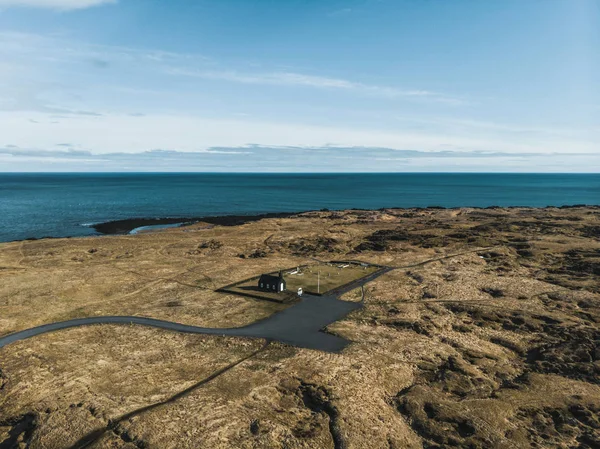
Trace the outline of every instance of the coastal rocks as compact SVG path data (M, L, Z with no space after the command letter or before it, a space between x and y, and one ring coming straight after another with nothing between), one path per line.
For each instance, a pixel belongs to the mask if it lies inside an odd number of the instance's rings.
M388 250L388 246L385 242L377 241L366 241L358 245L354 248L354 252L358 253L370 251L381 252Z
M464 320L467 316L472 324L479 327L497 330L504 330L525 335L536 334L536 343L527 349L506 338L492 337L490 341L513 351L519 356L528 369L534 372L549 374L556 374L569 378L593 383L600 384L600 331L592 326L576 327L553 317L515 311L507 312L500 310L487 310L460 304L449 304L445 306Z
M600 293L600 284L597 277L600 276L600 249L577 248L573 248L561 253L555 253L547 257L548 261L543 269L546 272L545 281L568 288L586 289L593 292Z
M415 272L409 271L408 272L407 270L406 275L412 279L418 284L423 284L424 280L423 276L420 274Z
M223 247L223 243L219 241L214 239L210 239L201 243L194 249L186 252L186 255L199 255L203 253L203 250L216 250Z
M564 254L565 259L561 267L550 271L553 273L565 273L574 276L587 276L591 275L600 276L600 250L577 250L573 249Z
M242 259L247 259L245 258L253 259L264 258L268 256L268 252L262 249L256 249L247 255L243 253L238 254L237 258L238 257Z
M23 415L5 420L0 422L0 449L24 449L29 447L35 430L37 426L37 416L31 412Z
M583 449L600 447L600 424L597 417L600 411L598 407L577 404L562 408L552 408L548 407L542 408L525 407L518 410L511 422L518 425L519 431L513 430L507 435L513 439L520 433L525 440L534 447L563 447L562 443L566 440L577 441L577 447Z
M368 251L391 251L397 248L397 243L402 243L416 247L428 249L443 248L455 245L467 243L477 246L485 247L495 245L501 242L495 236L496 230L492 228L478 227L468 229L458 232L444 232L452 229L451 225L434 222L435 223L419 223L422 230L435 231L435 233L412 230L410 231L402 227L394 229L387 229L379 230L365 237L363 241L359 245L355 246L354 251L358 253Z
M519 264L515 256L509 248L500 248L497 250L489 251L485 251L477 254L485 261L489 268L494 270L499 275L516 272L519 268Z
M257 249L255 250L246 257L253 259L259 258L263 258L267 257L268 253L265 251L261 249Z
M420 377L430 384L443 391L445 395L450 395L462 399L468 398L473 399L490 397L503 383L508 378L514 376L514 372L505 370L500 366L495 366L493 370L489 369L484 359L492 360L485 354L481 353L475 357L470 352L470 356L466 354L449 355L447 359L442 359L436 362L426 363L418 365L420 372Z
M534 258L536 254L532 250L532 245L526 242L520 241L514 241L507 244L514 249L519 257L527 259Z
M505 296L504 292L502 290L495 288L487 287L483 287L485 288L481 288L481 291L489 295L493 298L500 298Z
M261 430L260 421L257 419L253 420L252 420L249 427L251 434L256 436L260 434Z
M314 236L309 236L294 238L288 238L276 240L269 239L265 242L271 250L293 255L296 256L307 256L312 257L318 254L344 252L341 242L335 238L319 235Z
M287 245L292 254L296 255L303 256L327 252L331 253L336 251L338 243L337 239L321 236L317 236L313 238L303 238L291 241Z
M418 321L411 321L399 319L395 319L397 320L383 321L377 323L400 330L410 330L418 334L428 336L432 336L432 331L435 326L431 323L426 323Z
M366 237L364 241L354 248L354 251L359 253L366 251L385 251L390 249L390 242L395 242L400 241L404 242L409 240L409 235L399 228L395 230L383 230L377 231Z
M537 389L543 389L550 379L540 375L533 375L526 370L520 374L508 365L487 364L475 365L458 356L451 356L439 363L422 364L414 385L399 392L391 403L404 416L411 427L422 439L424 447L434 448L443 447L473 448L506 447L501 443L509 441L509 447L570 447L589 448L596 447L600 441L600 422L598 418L598 406L579 395L564 396L560 399L533 401L527 399ZM473 354L472 360L485 359L485 354ZM492 402L495 411L493 416L487 413ZM489 371L486 366L495 368L507 367L496 371ZM577 441L575 446L569 443Z
M600 385L600 330L588 327L577 329L572 329L568 332L556 332L554 336L559 341L532 348L527 354L526 359L532 370L537 372L557 374L571 379L580 380Z
M329 391L324 387L309 383L301 382L297 392L305 406L311 410L315 414L327 415L329 422L329 428L335 449L346 449L347 445L339 427L339 412L337 408L331 401Z
M581 229L581 234L583 237L592 238L598 240L600 240L600 226L586 226Z
M200 249L209 249L214 250L222 247L223 245L224 244L219 241L214 239L212 239L201 243L198 247Z
M422 386L416 386L410 389L410 394L406 395L402 391L396 399L396 406L399 412L406 417L412 429L423 439L424 447L432 448L441 446L445 447L478 448L490 447L490 442L478 433L478 429L472 421L455 413L441 404L424 399L430 394Z
M236 226L257 221L268 218L286 218L296 215L292 213L269 213L257 215L236 215L224 216L202 217L161 218L136 218L112 221L94 224L91 227L101 234L126 234L137 228L149 226L174 225L180 224L184 225L197 223L201 222L213 225L228 226Z
M466 304L455 303L445 304L446 308L464 321L466 318L473 325L484 328L500 330L500 329L527 334L533 332L537 333L546 332L557 333L556 325L561 322L548 317L539 315L529 314L525 312L517 311L506 311L499 309L491 309L481 308Z

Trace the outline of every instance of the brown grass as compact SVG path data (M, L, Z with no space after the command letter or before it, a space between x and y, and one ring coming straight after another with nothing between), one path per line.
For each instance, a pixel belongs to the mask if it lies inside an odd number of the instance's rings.
M399 267L365 286L365 307L327 329L354 342L342 354L334 355L273 344L239 364L235 364L261 347L261 341L184 335L137 327L99 326L57 332L0 349L0 444L15 438L32 448L64 448L101 429L94 447L220 448L317 447L380 448L460 447L464 448L597 447L600 443L600 328L600 294L595 270L600 242L593 232L600 220L600 209L409 210L318 212L291 219L267 220L238 227L197 230L193 227L137 236L43 241L0 245L0 333L62 318L90 314L140 314L205 325L224 325L254 321L286 306L258 300L214 293L212 289L262 273L321 260L356 259ZM112 425L112 420L152 404L159 405ZM197 247L211 238L224 244L217 249ZM347 294L345 299L356 300L363 294L359 290ZM315 254L301 255L308 248L319 248ZM265 257L240 258L257 252Z
M365 277L377 271L380 267L372 266L362 266L358 264L352 264L337 262L335 263L323 263L307 265L290 270L282 270L286 281L286 292L266 292L258 288L258 276L226 288L224 291L244 295L250 295L263 298L271 301L286 302L294 300L300 287L304 293L313 294L323 294ZM278 275L278 271L266 274ZM297 270L300 270L295 274L291 274Z

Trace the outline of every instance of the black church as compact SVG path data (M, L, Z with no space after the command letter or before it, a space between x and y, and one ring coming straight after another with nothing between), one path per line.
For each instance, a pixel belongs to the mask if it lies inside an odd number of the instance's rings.
M261 275L258 282L258 287L260 290L274 292L278 293L286 290L286 282L281 271L280 271L278 276L266 274Z

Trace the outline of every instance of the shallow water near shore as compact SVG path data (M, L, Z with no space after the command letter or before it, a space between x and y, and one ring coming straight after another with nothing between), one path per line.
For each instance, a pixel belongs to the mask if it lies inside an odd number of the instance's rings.
M326 208L330 209L441 206L446 207L530 206L537 207L583 204L600 205L600 174L425 174L407 173L385 174L149 174L2 174L0 178L0 242L30 238L98 235L89 224L130 218L177 217L193 217L305 211Z
M173 223L173 224L151 225L147 226L143 226L135 228L129 232L129 234L134 235L144 232L147 232L155 230L171 228L176 227L178 227L182 225L182 223Z

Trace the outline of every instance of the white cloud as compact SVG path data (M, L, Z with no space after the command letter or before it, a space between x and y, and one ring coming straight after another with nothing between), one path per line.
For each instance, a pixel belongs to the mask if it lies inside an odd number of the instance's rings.
M343 79L309 75L290 72L256 73L242 73L234 71L204 70L192 70L184 68L169 68L168 73L175 75L193 77L204 79L218 80L249 84L292 86L301 86L347 90L351 90L389 98L410 97L426 98L433 101L451 104L462 104L465 100L426 90L413 90L401 89L393 87L368 84Z
M4 171L70 171L74 170L95 171L156 171L158 166L161 171L190 172L198 171L233 172L340 172L423 171L500 172L508 170L517 172L530 171L532 166L536 172L593 172L600 168L600 155L524 154L443 151L406 151L372 147L303 147L250 145L242 147L217 147L202 151L184 152L169 150L155 150L132 154L128 153L107 153L100 155L73 149L45 150L22 148L0 148L0 165Z
M336 10L335 10L328 14L330 16L340 16L349 14L354 10L351 8L344 8Z
M521 138L526 138L527 135L534 135L559 136L575 138L594 132L597 134L600 129L587 128L583 127L577 128L571 128L544 126L539 126L524 124L515 124L454 117L445 117L431 116L427 117L411 116L395 116L399 122L406 124L416 124L427 125L435 129L443 129L447 131L468 131L473 133L482 131L489 132L512 134L519 134Z
M50 107L57 109L91 108L85 104L64 104L75 90L90 91L90 78L81 77L82 73L102 80L103 73L94 73L92 69L113 73L111 79L116 79L117 71L124 72L122 85L113 86L117 89L141 89L138 83L133 85L127 82L134 79L146 80L150 77L161 78L160 88L176 90L179 83L178 77L191 77L204 80L215 80L243 84L335 90L349 93L359 101L361 96L392 99L399 98L418 100L422 103L432 103L456 105L466 103L462 99L423 89L410 89L365 83L347 79L286 71L258 72L222 68L214 61L202 55L170 52L153 49L139 49L119 46L96 45L65 38L7 31L0 33L0 59L11 65L9 70L0 70L0 97L12 98L13 110L23 109L45 111ZM9 108L4 100L0 108ZM84 80L84 84L80 83L80 78ZM55 101L49 102L49 96Z
M296 73L292 70L269 71L221 69L218 64L199 55L90 44L66 37L52 37L21 33L0 32L0 146L17 145L21 148L49 149L57 142L72 142L75 149L90 151L94 157L116 152L141 153L157 148L187 152L215 154L215 148L242 148L251 143L274 147L288 146L307 147L379 147L397 151L416 150L427 152L451 151L463 152L468 161L475 151L514 154L514 164L518 164L520 154L589 154L590 163L599 153L600 129L562 129L540 121L535 127L526 123L506 124L481 117L458 117L433 102L458 102L462 101L433 91L404 89L349 79ZM302 97L290 95L290 104L285 107L265 88L268 108L254 107L254 103L229 99L219 94L217 101L208 94L212 90L227 93L232 85L216 86L201 80L216 80L243 85L244 89L260 92L259 85L301 87L321 93L321 89L345 93L339 104L332 102L321 104L312 98L310 107L320 115L311 116ZM382 105L380 111L362 107L366 96L377 98L414 98L419 102L366 101ZM346 166L353 153L336 152L334 157ZM380 160L401 163L406 158L385 154ZM452 162L436 158L438 168ZM182 77L193 77L199 80L184 83ZM0 170L5 169L7 157L3 157ZM503 157L501 167L508 167L507 157ZM299 113L292 107L298 97ZM232 150L223 155L233 160ZM469 108L461 108L461 115L469 112ZM541 164L542 156L538 156L535 164ZM460 160L456 154L452 163Z
M505 136L473 135L470 131L459 134L450 134L442 132L399 130L383 130L366 127L360 128L308 125L304 124L241 119L233 120L216 119L193 115L150 114L143 116L132 116L128 114L106 114L97 116L78 114L58 117L50 112L36 112L0 111L0 146L12 144L24 148L48 148L48 142L75 142L81 148L100 154L110 152L138 153L154 148L171 149L181 151L200 151L215 147L240 147L252 143L270 146L346 146L383 147L398 150L438 151L442 150L461 151L500 152L518 154L525 153L598 154L598 147L594 142L570 138L559 139L554 136L539 136L535 139L524 140L518 137L509 139Z
M0 0L0 7L26 7L65 10L71 10L82 9L105 4L113 4L117 2L117 0Z

